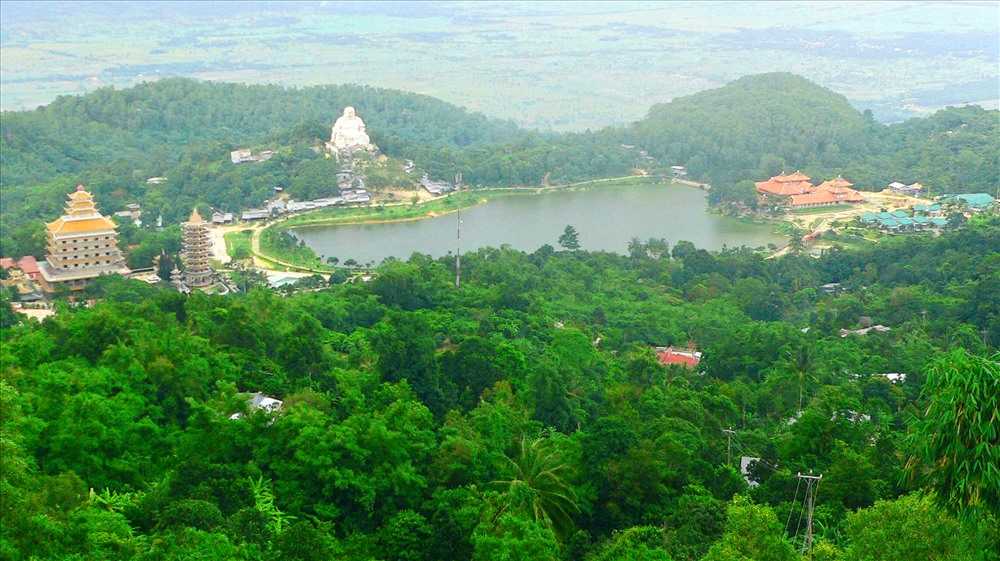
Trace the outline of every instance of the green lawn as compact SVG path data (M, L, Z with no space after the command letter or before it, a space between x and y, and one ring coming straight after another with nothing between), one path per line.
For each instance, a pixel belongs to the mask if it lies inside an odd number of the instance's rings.
M251 246L251 230L246 230L229 232L224 235L227 253L232 259L245 259L252 255Z
M837 205L790 210L789 213L795 215L805 215L826 213L843 211L852 208L852 205L846 204Z

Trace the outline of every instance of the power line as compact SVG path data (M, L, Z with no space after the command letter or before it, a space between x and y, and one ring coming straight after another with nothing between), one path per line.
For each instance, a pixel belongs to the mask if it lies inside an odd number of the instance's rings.
M813 536L813 518L815 503L815 499L819 484L823 476L822 474L817 475L807 474L803 474L799 472L796 477L806 482L806 488L803 503L803 507L807 512L807 517L806 534L802 544L801 553L803 555L812 548ZM798 526L795 534L798 535ZM801 510L800 512L800 523L801 521Z
M794 512L793 504L797 504L797 497L801 483L801 479L797 478L796 480L797 482L794 496L790 506L788 516L786 520L785 529L786 534L789 529L790 520L793 512Z

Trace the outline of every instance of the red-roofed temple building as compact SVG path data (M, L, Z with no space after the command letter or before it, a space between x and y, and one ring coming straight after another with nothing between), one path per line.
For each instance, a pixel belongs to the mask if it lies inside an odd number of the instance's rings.
M755 182L760 204L767 206L778 206L792 208L806 208L863 202L865 200L858 191L852 189L853 184L841 177L826 181L817 186L813 186L809 177L799 171L790 174L774 176L765 181Z

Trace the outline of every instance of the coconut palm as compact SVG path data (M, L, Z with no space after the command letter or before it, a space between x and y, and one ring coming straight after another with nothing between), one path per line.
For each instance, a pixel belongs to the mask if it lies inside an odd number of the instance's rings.
M495 480L492 485L501 491L500 506L496 509L493 519L494 523L507 511L517 511L533 517L535 521L551 528L559 536L563 536L565 531L572 527L572 515L579 511L576 494L567 481L571 467L562 460L551 439L544 438L529 439L522 435L517 456L513 458L506 457L509 479Z

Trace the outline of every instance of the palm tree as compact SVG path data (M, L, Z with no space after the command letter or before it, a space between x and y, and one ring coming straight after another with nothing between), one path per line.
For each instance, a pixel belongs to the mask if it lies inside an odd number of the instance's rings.
M785 358L790 368L794 371L798 381L798 407L797 411L802 411L805 386L808 381L814 382L818 381L816 377L810 373L813 368L814 358L814 354L810 345L805 344L785 351Z
M502 491L502 501L493 518L495 524L501 515L510 510L522 512L533 517L535 521L548 527L561 537L572 527L572 515L579 511L576 494L566 480L571 468L560 456L558 451L547 438L533 438L521 437L517 458L506 457L509 479L497 480L491 484Z

